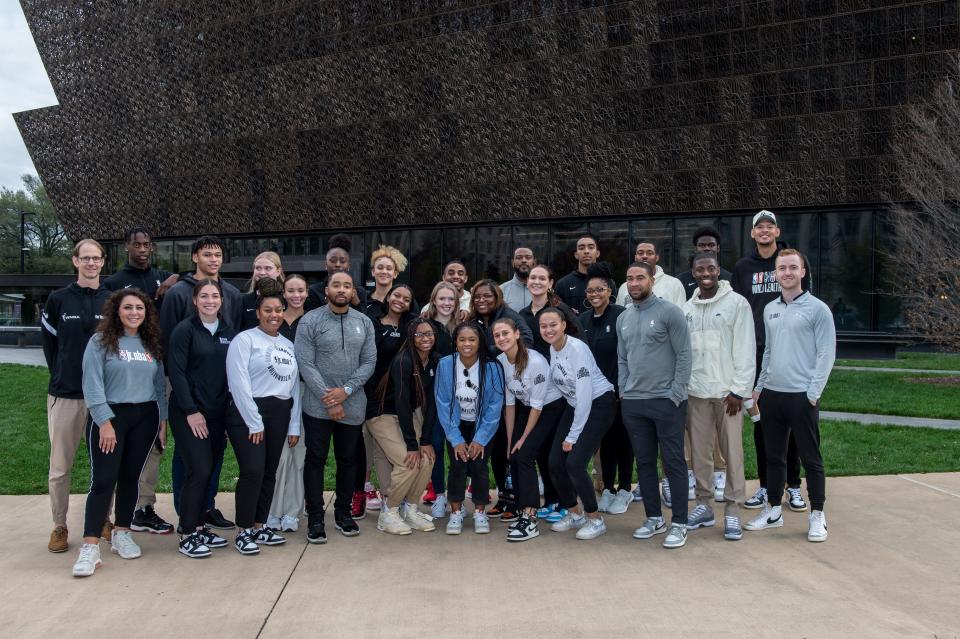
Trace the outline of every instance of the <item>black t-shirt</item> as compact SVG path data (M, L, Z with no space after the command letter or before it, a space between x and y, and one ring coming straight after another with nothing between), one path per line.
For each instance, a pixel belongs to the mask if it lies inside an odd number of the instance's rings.
M384 414L396 414L392 385L388 384L381 409L381 400L376 390L384 376L388 375L391 363L405 341L408 318L404 318L398 327L383 323L378 319L373 320L377 357L374 372L364 386L367 401L366 420Z

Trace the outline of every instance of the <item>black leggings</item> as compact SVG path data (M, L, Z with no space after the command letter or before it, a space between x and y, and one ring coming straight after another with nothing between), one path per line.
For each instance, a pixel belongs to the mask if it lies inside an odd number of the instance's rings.
M795 439L806 474L808 494L811 510L822 510L825 502L825 473L820 449L819 408L810 404L804 392L788 393L764 389L759 397L764 425L769 484L768 489L768 502L773 506L781 505L784 481L787 475L788 438Z
M226 424L223 418L217 419L205 418L209 435L202 439L194 434L187 421L187 415L172 402L169 409L170 424L176 441L176 449L183 465L183 475L178 508L180 528L188 533L204 524L210 481L219 456L222 461L226 432Z
M332 437L336 464L336 499L334 505L335 519L339 521L350 517L351 500L355 485L355 477L359 452L363 448L362 425L350 425L310 416L304 413L303 420L306 451L303 474L307 514L310 523L322 522L324 513L324 472Z
M764 414L760 412L761 421L754 422L753 436L755 447L758 478L761 487L769 489L766 450L764 431L762 425ZM795 437L791 430L788 437L788 444L786 460L786 484L792 488L799 488L801 484L800 473L800 460ZM759 378L761 371L764 348L764 344L757 344L755 385ZM782 494L782 485L779 490Z
M630 439L623 422L620 404L618 401L616 412L611 426L601 442L600 453L602 480L605 488L615 494L618 490L631 490L633 468L635 460Z
M110 420L116 435L116 446L111 453L103 453L99 447L100 427L90 419L87 424L86 438L90 454L91 482L85 506L84 527L84 537L99 537L104 523L109 513L110 501L116 491L114 511L116 527L129 529L139 496L139 479L159 428L159 410L156 402L110 404L114 417Z
M256 397L255 401L264 424L263 439L258 445L249 440L250 431L233 406L227 421L227 431L238 462L239 472L235 497L235 519L239 528L252 528L255 523L264 524L268 516L274 492L277 468L283 448L286 444L293 400L274 397Z
M447 446L450 463L447 485L447 496L450 503L462 503L465 496L467 472L473 481L471 487L473 503L477 506L489 504L489 475L487 462L491 454L493 444L492 440L485 447L483 456L477 459L469 460L465 462L456 458L453 447L448 441ZM468 444L473 441L476 426L475 422L461 421L459 428L463 440Z
M605 434L611 425L616 408L615 396L613 390L593 399L589 417L573 449L569 453L562 451L562 445L570 430L574 415L574 408L568 405L565 406L551 447L550 466L556 488L559 494L561 507L569 509L576 506L578 496L582 502L585 512L592 513L598 510L597 501L592 482L587 466L591 458L598 448Z
M564 399L560 398L544 406L535 426L521 448L511 456L511 466L519 508L536 508L540 506L540 501L535 464L545 450L547 457L561 418L567 405ZM514 442L520 438L525 430L530 408L519 402L515 406ZM549 478L546 471L541 468L546 482Z
M499 494L511 498L511 491L506 488L506 478L508 462L507 459L507 440L505 423L502 411L501 418L496 432L491 442L490 465L496 485ZM517 477L513 475L514 483Z

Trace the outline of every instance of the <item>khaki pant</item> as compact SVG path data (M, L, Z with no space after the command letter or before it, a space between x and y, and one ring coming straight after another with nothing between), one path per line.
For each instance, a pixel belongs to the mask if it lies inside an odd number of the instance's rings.
M304 511L304 490L303 471L306 452L305 440L302 436L297 444L291 449L286 443L281 453L279 464L276 473L276 482L269 516L280 519L284 517L299 518Z
M142 509L147 506L154 506L156 502L156 486L158 481L159 475L160 462L163 455L163 451L158 450L156 446L152 445L148 456L142 471L138 486L139 494L137 505L137 510ZM166 395L168 402L171 394L171 385L168 378L166 381Z
M373 440L372 452L374 465L381 484L380 489L384 496L389 498L389 506L396 507L403 500L413 504L417 504L429 480L433 466L424 460L420 467L412 470L406 467L405 460L408 451L400 430L399 422L396 415L383 415L367 420L364 425L364 430L369 433ZM422 432L422 415L419 409L414 414L414 427L418 440Z
M742 444L742 410L733 416L727 415L722 399L703 399L690 396L688 401L687 426L691 444L690 450L696 482L696 500L698 504L710 505L713 495L714 456L719 440L719 449L726 460L725 515L738 516L745 499L744 456Z
M89 418L89 413L83 400L58 397L47 395L48 431L50 446L50 453L48 479L48 490L50 497L53 522L55 526L66 526L71 482L71 473L77 450L86 428ZM113 510L112 496L107 517Z
M713 456L713 462L715 471L726 471L726 462L720 448L718 440ZM686 428L684 438L685 454L685 458L688 468L693 468L691 453L692 448L689 429Z

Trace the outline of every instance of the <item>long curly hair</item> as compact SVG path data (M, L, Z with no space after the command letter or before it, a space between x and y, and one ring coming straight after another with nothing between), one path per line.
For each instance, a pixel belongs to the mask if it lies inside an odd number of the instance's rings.
M153 301L138 288L120 289L113 293L104 305L102 318L97 327L97 331L101 336L101 342L106 350L118 353L119 349L119 338L125 334L125 330L120 318L119 312L123 299L127 297L136 297L144 304L145 312L144 319L138 330L138 334L146 351L157 361L161 361L163 357L161 335L158 313Z

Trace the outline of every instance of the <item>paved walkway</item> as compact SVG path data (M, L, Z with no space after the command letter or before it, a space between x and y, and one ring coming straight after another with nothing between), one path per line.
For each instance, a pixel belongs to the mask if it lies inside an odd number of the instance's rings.
M34 366L46 366L46 362L41 348L30 348L8 347L0 347L0 363L31 365Z
M884 367L843 366L842 366L837 364L832 370L864 371L869 372L889 372L904 373L925 374L956 375L960 375L960 371L929 369L900 368Z
M955 420L872 414L852 413L828 411L820 411L821 419L859 422L863 424L870 424L891 425L952 430L960 430L960 420Z
M56 556L44 550L50 515L46 496L0 496L0 519L17 524L7 528L7 552L0 554L0 626L5 636L42 636L103 637L106 629L137 623L137 636L280 637L505 637L521 632L528 637L727 636L780 637L952 637L960 633L956 594L960 589L960 546L955 539L960 523L960 473L943 474L836 478L827 480L830 540L820 545L806 542L806 514L786 511L784 528L746 534L743 542L724 542L720 526L691 532L686 548L670 551L661 548L662 539L635 541L630 534L642 521L643 509L635 503L626 515L608 516L609 534L594 541L577 541L571 533L542 532L541 538L513 546L504 540L504 525L495 521L492 535L473 535L469 522L460 538L433 531L400 538L377 533L372 516L360 522L362 534L353 540L337 535L329 518L330 541L324 546L306 546L301 530L285 547L265 548L258 557L242 557L231 548L216 551L211 559L189 560L176 553L174 538L137 534L144 557L127 563L104 548L103 566L92 579L73 579L69 571L76 556L83 497L73 496L70 513L71 550ZM161 495L157 510L171 515L169 495ZM226 512L232 500L224 494L220 500ZM748 495L757 485L748 481Z

